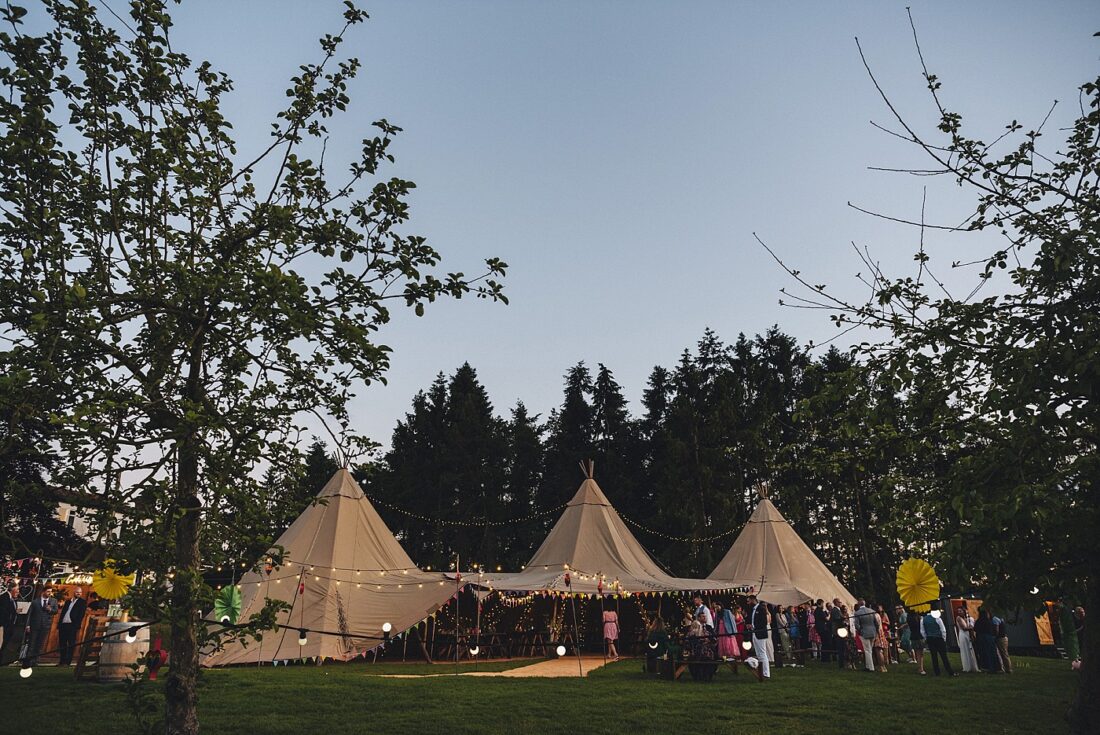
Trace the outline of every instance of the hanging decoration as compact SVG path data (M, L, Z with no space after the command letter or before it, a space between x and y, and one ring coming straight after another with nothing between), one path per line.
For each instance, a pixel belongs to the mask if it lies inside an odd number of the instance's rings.
M940 590L940 582L933 568L925 560L914 558L909 558L899 567L896 577L897 591L903 603L913 611L922 613L927 612L931 609L930 602L939 598Z
M236 586L231 585L222 589L215 598L214 609L214 615L219 621L234 624L236 623L241 609L241 597L240 592Z
M123 597L135 581L135 574L124 575L117 572L113 560L107 560L102 568L96 571L93 575L92 588L101 599L108 600L113 600Z

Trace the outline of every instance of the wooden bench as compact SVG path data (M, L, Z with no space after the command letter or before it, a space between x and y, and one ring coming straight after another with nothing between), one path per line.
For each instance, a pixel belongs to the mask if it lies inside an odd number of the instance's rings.
M746 665L744 661L737 659L680 659L678 660L661 660L660 667L662 678L678 681L691 664L710 665L719 668L726 665L735 675L739 673L739 666ZM754 667L749 667L759 683L763 681L763 674L760 666Z

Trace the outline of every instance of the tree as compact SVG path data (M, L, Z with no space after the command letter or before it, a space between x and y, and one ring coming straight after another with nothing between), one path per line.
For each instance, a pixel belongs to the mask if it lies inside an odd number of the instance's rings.
M1039 604L1030 590L1037 585L1043 596L1083 597L1089 610L1100 609L1100 455L1099 362L1095 346L1100 343L1100 79L1080 86L1080 115L1066 130L1065 142L1056 150L1042 150L1043 123L1029 130L1013 119L991 142L964 133L962 116L948 109L939 77L928 71L918 43L917 50L937 122L937 138L921 132L898 113L864 59L870 78L896 122L894 134L926 156L932 168L912 173L944 175L975 196L973 214L959 227L940 227L913 220L921 235L915 276L893 276L866 260L871 296L867 302L846 300L784 265L809 294L795 297L804 305L830 310L839 327L860 325L881 330L885 338L865 344L863 353L870 363L883 369L899 391L931 390L949 399L931 407L927 425L936 427L944 441L960 436L969 449L946 468L940 482L928 488L931 510L939 521L934 558L952 578L981 587L988 601L1011 608ZM1100 623L1089 615L1079 690L1069 719L1076 733L1100 731ZM956 297L930 269L936 264L924 246L926 233L943 230L987 233L976 246L953 255L951 266L975 271L974 291Z
M593 390L591 373L582 361L570 368L565 377L565 385L562 407L552 412L547 424L547 438L543 482L540 494L544 502L549 506L564 504L571 499L580 483L579 462L592 458L594 448L594 413L589 399Z
M325 159L326 121L348 107L347 86L360 68L357 59L338 56L346 32L368 16L347 3L341 32L321 38L319 62L301 65L265 145L254 155L241 151L220 108L233 83L206 63L196 64L169 43L171 20L161 0L135 0L127 21L111 28L88 2L43 1L34 25L42 34L27 33L27 9L9 4L0 11L9 30L0 35L6 61L0 73L0 202L0 331L7 340L0 373L26 372L28 389L45 398L36 419L50 421L58 461L49 478L52 486L82 491L107 552L125 568L150 572L131 594L136 614L168 622L172 661L165 688L168 732L197 733L196 686L200 646L223 635L200 622L212 592L202 581L201 564L223 562L228 549L249 546L239 528L224 524L224 514L262 514L256 467L281 457L302 416L315 415L336 421L346 455L360 446L348 432L347 403L356 385L383 379L389 349L376 340L396 302L421 313L435 299L473 294L500 301L503 263L490 258L484 276L432 275L441 257L422 237L403 234L412 182L379 176L398 128L382 119L342 175ZM271 605L237 635L272 626L277 605Z

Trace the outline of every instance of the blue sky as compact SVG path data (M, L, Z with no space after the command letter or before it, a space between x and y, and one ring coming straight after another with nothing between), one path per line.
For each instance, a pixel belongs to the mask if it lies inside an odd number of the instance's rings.
M544 415L560 401L563 372L578 360L610 366L635 408L653 365L669 365L710 326L728 341L776 324L802 341L827 339L836 333L824 314L779 307L779 289L790 282L751 237L754 231L810 278L856 297L858 262L849 243L866 244L889 271L912 269L915 233L856 212L846 202L901 217L918 217L923 186L928 186L929 221L957 222L969 202L951 182L870 171L868 166L926 165L909 147L873 129L868 122L893 123L861 64L853 38L858 36L878 78L900 109L920 130L932 131L936 115L925 91L903 3L581 2L362 2L373 18L352 32L347 48L364 62L349 114L332 126L331 158L351 150L379 116L403 127L390 173L418 182L409 231L424 235L444 254L444 268L475 273L482 258L496 255L509 263L509 307L471 300L437 304L422 319L400 314L381 339L395 349L388 385L365 388L353 406L357 430L384 444L416 391L466 360L476 368L502 416L519 398ZM925 58L944 83L943 98L978 136L991 140L1012 118L1037 125L1055 99L1062 101L1048 126L1050 146L1076 110L1076 87L1098 74L1100 6L1092 2L912 2ZM316 59L316 38L340 25L340 2L196 1L175 8L175 46L228 72L238 85L228 108L244 152L264 145L267 122L284 99L285 82L301 62ZM953 235L930 237L929 248L946 262L973 250L975 242Z

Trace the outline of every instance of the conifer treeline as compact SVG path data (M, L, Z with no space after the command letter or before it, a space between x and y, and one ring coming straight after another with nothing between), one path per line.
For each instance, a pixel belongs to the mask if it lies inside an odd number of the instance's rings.
M357 470L364 487L417 564L448 569L457 551L465 562L517 570L530 556L560 513L533 514L558 508L572 496L581 481L578 460L595 459L597 480L640 540L673 574L704 577L724 554L756 505L756 487L767 481L771 497L807 543L851 589L872 595L889 594L896 565L907 550L929 537L931 518L920 510L941 465L951 460L952 448L919 438L923 406L940 398L919 394L903 398L875 380L873 373L834 348L817 358L775 327L764 334L726 344L711 330L671 368L654 367L644 392L640 416L631 415L621 388L608 366L579 363L566 372L562 404L543 419L519 403L504 417L498 416L472 366L465 364L415 396L410 413L398 424L385 457Z

